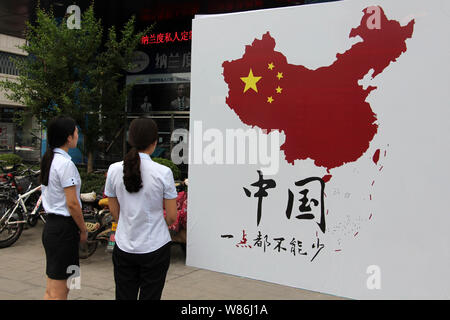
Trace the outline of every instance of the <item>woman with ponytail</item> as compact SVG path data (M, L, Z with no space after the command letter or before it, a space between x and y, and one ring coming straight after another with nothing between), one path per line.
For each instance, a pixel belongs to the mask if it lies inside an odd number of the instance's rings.
M132 121L129 128L128 141L132 148L125 157L123 161L112 164L109 168L105 188L105 194L108 198L109 207L114 219L118 222L115 238L116 244L113 251L114 276L116 285L116 300L136 300L139 296L139 300L160 300L170 262L170 247L171 239L168 226L174 223L177 216L176 200L177 196L173 175L170 169L153 161L150 157L156 147L158 136L157 124L150 118L140 118ZM164 218L163 207L167 210Z
M48 217L42 235L42 240L46 256L46 263L47 285L44 300L66 300L69 292L67 284L67 278L72 275L74 267L79 267L79 243L87 242L87 231L82 214L80 198L81 179L77 169L68 153L69 149L76 148L78 139L78 131L75 121L71 118L61 116L50 121L47 130L47 150L41 161L41 173L40 177L42 194L42 203Z

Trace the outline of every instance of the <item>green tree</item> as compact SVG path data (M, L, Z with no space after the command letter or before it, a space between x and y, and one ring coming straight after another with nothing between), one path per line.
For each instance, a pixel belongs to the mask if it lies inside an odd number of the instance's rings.
M124 123L126 98L131 86L123 84L124 70L130 68L133 52L139 43L141 37L149 32L151 27L141 32L135 32L135 17L130 18L118 35L114 27L109 28L103 44L103 28L100 19L96 19L94 13L94 3L81 15L81 29L71 29L67 27L67 16L62 19L56 19L52 10L46 11L38 7L36 9L37 17L34 24L27 22L26 43L20 48L28 53L28 58L14 60L19 72L18 79L11 81L7 80L0 82L0 88L4 89L8 98L14 101L20 102L28 107L19 115L22 119L33 114L46 127L47 121L60 114L69 115L76 120L84 136L84 153L88 155L88 173L93 171L93 153L96 149L99 138L109 141Z

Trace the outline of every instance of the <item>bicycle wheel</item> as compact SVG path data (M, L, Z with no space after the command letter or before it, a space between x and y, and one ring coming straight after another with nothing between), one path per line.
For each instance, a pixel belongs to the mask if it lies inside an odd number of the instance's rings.
M94 241L88 240L87 243L79 245L79 258L82 259L86 259L92 255L96 251L97 247L97 240L92 240Z
M10 246L16 242L20 236L23 230L23 223L14 223L14 222L23 220L23 215L22 210L19 206L14 214L8 219L7 219L0 224L0 248L5 248ZM9 215L10 211L14 209L15 203L11 200L6 200L1 202L0 203L0 220L5 215Z
M29 216L28 215L27 222L30 227L32 227L36 226L37 223L39 218L37 214L33 216Z
M97 220L93 215L85 215L84 218L86 226L88 230L88 239L87 243L79 245L79 258L82 259L86 259L91 256L95 252L97 248L98 242L96 239L97 232L100 225Z

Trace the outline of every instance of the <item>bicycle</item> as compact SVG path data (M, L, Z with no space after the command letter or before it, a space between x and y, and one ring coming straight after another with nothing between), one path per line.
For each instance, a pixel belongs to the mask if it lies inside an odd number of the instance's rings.
M0 214L4 212L5 203L11 203L10 199L16 199L20 193L21 194L28 192L34 187L40 185L38 182L38 177L41 170L35 171L29 168L19 172L19 168L23 165L18 163L17 165L6 167L0 165L0 167L5 174L0 176L1 180L0 185L0 209L1 207ZM37 216L31 216L27 215L26 217L29 226L34 227L37 223L38 219ZM39 199L39 194L32 194L24 199L25 203L31 195L31 203L36 203ZM33 205L28 207L28 211L33 211Z
M2 170L3 174L0 175L0 200L4 200L5 198L12 197L16 197L17 193L21 193L19 189L15 180L15 174L22 165L21 164L17 164L10 166L3 166L3 164L7 162L0 160L0 169Z
M4 201L0 202L0 248L5 248L10 246L18 240L23 230L24 226L31 218L35 218L37 223L38 217L45 223L46 222L44 217L39 210L42 202L42 195L40 195L31 213L26 205L26 202L32 194L42 191L40 185L28 191L23 194L19 194L17 200L14 201L10 198Z

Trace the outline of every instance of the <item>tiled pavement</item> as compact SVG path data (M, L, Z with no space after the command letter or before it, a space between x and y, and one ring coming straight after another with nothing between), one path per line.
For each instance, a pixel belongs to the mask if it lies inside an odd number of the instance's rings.
M169 300L281 300L342 299L338 297L284 286L191 267L185 265L185 257L179 245L172 245L172 251L171 262L163 292L162 299ZM43 224L39 221L37 226L23 231L22 235L14 245L8 248L0 249L0 300L38 300L43 298L46 283L45 268L45 256L41 241ZM81 289L71 290L69 296L70 300L114 300L114 284L111 254L105 251L105 247L100 245L92 256L85 260L80 260L81 266Z

